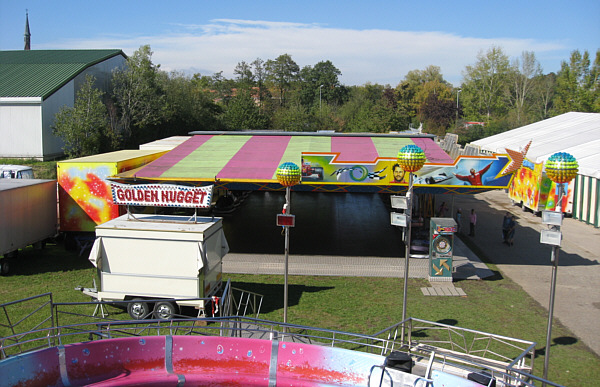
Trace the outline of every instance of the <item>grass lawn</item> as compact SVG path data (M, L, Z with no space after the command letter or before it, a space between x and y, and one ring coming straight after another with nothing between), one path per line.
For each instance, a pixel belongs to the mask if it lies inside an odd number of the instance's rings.
M431 286L425 279L410 279L408 286L407 316L538 342L534 374L542 376L547 312L515 283L499 275L483 281L461 281L454 284L465 291L467 297L440 297L424 296L419 288ZM292 323L359 333L372 334L401 321L403 280L389 278L304 276L289 276L288 322ZM77 251L68 251L60 244L51 244L42 250L28 248L21 251L8 276L0 277L0 304L51 291L55 302L82 302L90 299L74 289L78 285L90 287L96 271L87 260L87 255L79 257ZM553 325L554 343L552 347L550 380L568 386L596 386L600 377L600 359L556 321ZM283 322L283 275L254 275L224 274L224 279L232 278L235 287L265 295L260 318ZM122 318L130 318L124 312Z

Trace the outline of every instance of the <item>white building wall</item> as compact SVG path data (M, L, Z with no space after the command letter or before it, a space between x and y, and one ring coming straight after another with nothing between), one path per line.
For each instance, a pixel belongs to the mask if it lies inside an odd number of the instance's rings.
M41 153L41 137L42 117L41 98L0 98L0 156L12 158L33 158L38 157Z

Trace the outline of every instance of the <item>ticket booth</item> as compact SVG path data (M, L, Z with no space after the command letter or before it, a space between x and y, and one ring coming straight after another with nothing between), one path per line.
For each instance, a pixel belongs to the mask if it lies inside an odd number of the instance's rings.
M454 247L454 235L457 231L457 224L455 220L451 218L431 218L430 223L430 247L429 270L429 281L444 282L452 282L453 253Z

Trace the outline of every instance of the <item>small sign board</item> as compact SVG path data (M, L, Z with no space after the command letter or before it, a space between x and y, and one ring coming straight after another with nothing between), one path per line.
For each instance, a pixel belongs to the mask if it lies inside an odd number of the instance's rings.
M277 214L277 223L276 221L277 226L280 226L295 227L295 215L285 214Z
M208 208L210 207L213 189L213 185L201 187L182 186L167 184L151 184L129 185L111 182L111 187L113 202L118 205L150 206L173 207Z

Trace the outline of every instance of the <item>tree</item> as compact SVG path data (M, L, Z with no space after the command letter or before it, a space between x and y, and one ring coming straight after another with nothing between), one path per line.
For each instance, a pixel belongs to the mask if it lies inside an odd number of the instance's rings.
M286 93L290 88L293 82L295 82L298 78L298 74L300 70L299 66L294 62L289 54L282 54L274 60L267 60L265 67L267 74L266 78L274 87L277 91L279 100L281 105L285 104Z
M484 116L489 120L493 115L500 116L505 114L505 108L504 99L510 66L508 57L501 48L493 46L486 53L480 52L477 56L477 62L473 65L467 66L463 74L464 79L461 96L466 114L476 118Z
M541 67L533 52L524 51L521 56L513 61L511 72L509 74L510 78L509 95L509 103L516 117L514 126L521 126L528 123L527 114L532 105L532 95L535 89L535 83L539 78L542 73Z
M252 86L254 81L254 76L252 72L251 65L243 61L237 64L234 70L234 74L238 77L236 79L240 87L248 88Z
M347 95L347 90L344 86L340 84L338 77L341 75L341 71L335 67L330 60L318 62L314 67L306 66L300 71L301 89L301 99L303 104L307 107L318 104L329 103L336 105L342 104Z
M125 68L117 70L113 73L113 95L116 109L111 112L114 116L111 122L116 126L113 130L121 144L136 145L145 140L155 140L151 136L144 132L157 125L164 119L166 108L164 91L160 88L158 79L159 67L154 65L151 60L152 52L148 44L135 51L127 60Z
M536 113L533 118L537 120L542 120L550 117L550 112L552 108L552 102L553 100L556 82L556 74L552 73L545 75L539 75L534 83L535 90L534 93L536 100L534 104Z
M436 89L441 90L442 87L449 89L450 85L444 79L439 66L429 65L426 69L422 70L415 69L408 72L403 81L398 84L396 88L396 93L398 97L398 104L401 105L401 108L411 119L417 116L420 109L431 92L436 93Z
M396 102L393 90L380 85L374 85L368 84L364 86L351 88L349 101L339 108L339 116L343 123L343 129L347 132L361 132L384 133L392 131L397 131L406 130L410 122L410 119Z
M53 133L62 139L65 143L64 150L66 155L71 158L97 154L102 148L103 140L106 134L108 126L108 119L107 110L102 101L103 92L93 87L95 80L94 76L86 75L85 81L77 93L76 99L73 107L63 106L56 115L52 127Z
M277 130L286 131L302 132L303 131L315 131L316 125L315 117L309 113L307 109L299 103L292 102L276 110L273 116L273 129Z
M255 101L253 96L250 90L240 89L235 96L230 99L226 104L223 115L223 120L228 128L232 130L263 130L267 128L268 124L268 120L265 116L261 114L259 107Z
M419 117L426 123L427 131L440 136L444 135L451 124L455 119L456 107L454 101L450 98L443 98L440 94L434 93L430 93L419 109Z
M180 72L172 72L168 74L164 72L159 73L160 87L165 92L165 101L168 111L164 119L159 127L155 127L158 132L156 135L167 136L186 135L191 131L214 130L222 129L222 125L218 118L222 111L221 107L213 102L213 96L210 92L210 89L205 88L202 83L197 81L197 78L190 78Z
M598 103L598 96L600 85L600 50L597 51L594 66L590 68L591 63L587 50L582 55L577 49L571 53L569 64L565 60L561 64L561 69L557 74L554 104L554 114L560 114L572 111L585 112L590 112L597 111Z

